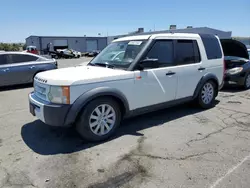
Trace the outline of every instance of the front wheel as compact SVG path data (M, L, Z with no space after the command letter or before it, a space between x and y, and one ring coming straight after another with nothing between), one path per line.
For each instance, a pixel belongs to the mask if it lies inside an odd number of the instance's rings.
M85 107L78 120L76 123L76 129L83 139L85 139L89 141L101 141L106 139L110 137L114 133L116 129L119 125L121 120L121 112L118 103L114 100L110 98L99 98L95 99L85 106Z
M199 93L198 100L199 106L205 109L209 108L213 106L216 94L216 86L214 82L212 81L207 81L207 82L203 84Z
M244 86L244 87L246 90L250 88L250 73L248 73L245 79Z

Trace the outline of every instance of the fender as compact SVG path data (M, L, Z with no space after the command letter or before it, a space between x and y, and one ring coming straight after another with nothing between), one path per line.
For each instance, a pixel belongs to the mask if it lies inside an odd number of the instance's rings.
M98 97L105 96L112 96L117 98L121 100L125 108L125 114L129 112L129 105L127 100L124 94L120 91L116 89L107 87L99 87L101 88L96 88L88 91L84 93L79 97L78 97L72 105L65 119L65 125L68 125L74 123L78 115L84 106L90 101Z
M216 82L219 87L219 82L217 78L214 74L210 73L208 73L204 75L200 80L196 87L193 97L193 99L197 98L199 94L199 92L202 87L205 83L207 81L212 79L212 80L216 81ZM220 89L218 88L217 88L218 90Z

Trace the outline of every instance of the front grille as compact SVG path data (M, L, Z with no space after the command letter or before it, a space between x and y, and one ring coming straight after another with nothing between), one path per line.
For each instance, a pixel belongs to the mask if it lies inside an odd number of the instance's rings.
M38 83L35 81L34 84L34 92L37 97L41 99L46 101L47 99L47 90L45 85Z

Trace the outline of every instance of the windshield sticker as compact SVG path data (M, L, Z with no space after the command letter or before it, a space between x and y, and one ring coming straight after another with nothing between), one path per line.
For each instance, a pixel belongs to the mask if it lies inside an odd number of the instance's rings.
M142 41L131 41L127 44L130 45L141 45Z

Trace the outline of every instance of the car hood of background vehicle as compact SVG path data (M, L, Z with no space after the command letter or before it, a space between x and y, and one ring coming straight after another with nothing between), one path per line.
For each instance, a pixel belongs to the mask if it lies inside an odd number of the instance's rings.
M247 49L247 47L242 42L232 39L220 39L224 54L224 56L232 56L244 58L249 59L249 55Z
M102 67L86 66L76 66L78 67L63 68L61 69L51 70L39 73L36 76L36 81L50 85L59 85L63 86L74 85L85 84L99 82L117 80L129 79L133 78L133 72L129 71L113 69L109 68Z
M250 60L245 58L238 57L232 56L225 56L224 58L226 63L225 66L226 64L226 69L229 69L241 66L249 62L250 62Z

